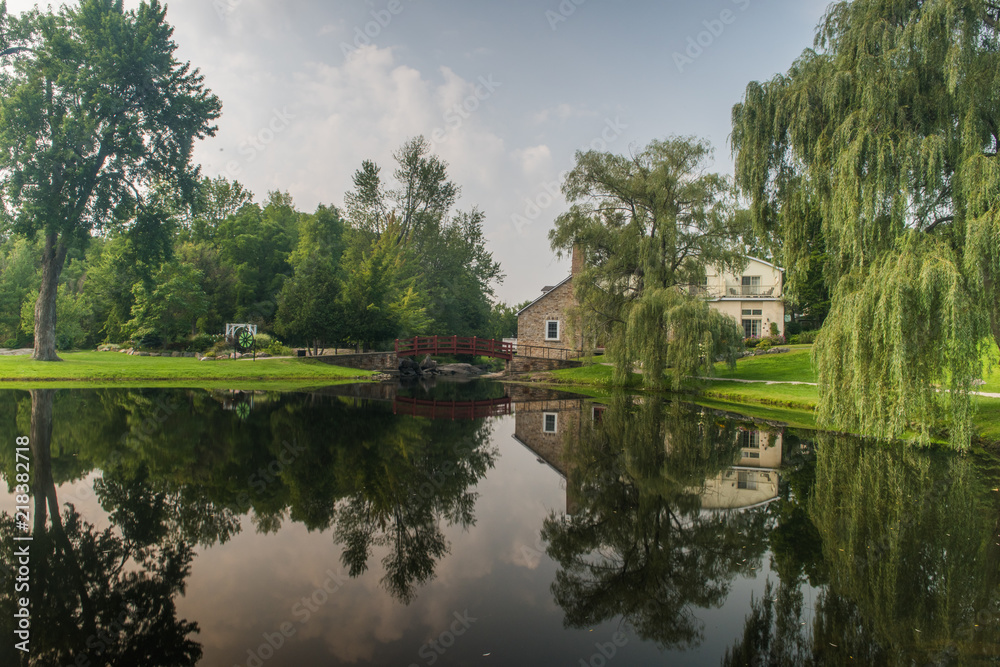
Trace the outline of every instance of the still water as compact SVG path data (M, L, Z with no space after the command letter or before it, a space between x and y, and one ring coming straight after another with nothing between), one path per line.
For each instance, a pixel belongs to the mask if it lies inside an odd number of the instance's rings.
M286 392L124 389L0 392L0 464L6 484L1 491L0 664L254 667L480 665L993 665L1000 655L1000 466L994 458L924 451L830 434L817 434L646 396L622 395L598 402L567 394L478 382L414 389L369 385ZM25 595L30 602L29 652L18 651L16 614ZM26 577L16 552L30 544ZM17 437L29 437L30 446L17 457ZM27 499L29 517L13 517Z

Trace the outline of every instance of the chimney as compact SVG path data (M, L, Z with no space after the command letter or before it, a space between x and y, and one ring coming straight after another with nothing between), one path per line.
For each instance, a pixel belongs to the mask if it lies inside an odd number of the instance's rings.
M584 251L578 244L574 244L572 251L572 262L571 275L575 277L583 271L585 263L584 255Z

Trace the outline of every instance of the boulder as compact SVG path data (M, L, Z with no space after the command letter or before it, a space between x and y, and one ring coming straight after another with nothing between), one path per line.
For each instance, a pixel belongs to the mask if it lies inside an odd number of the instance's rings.
M423 372L419 365L412 359L404 356L399 362L398 369L402 378L423 376Z
M175 358L177 357L181 357L182 355L182 353L178 351L173 351L170 356Z
M457 363L455 364L450 364L442 365L437 368L437 372L444 375L453 375L476 376L484 374L483 370L469 364Z

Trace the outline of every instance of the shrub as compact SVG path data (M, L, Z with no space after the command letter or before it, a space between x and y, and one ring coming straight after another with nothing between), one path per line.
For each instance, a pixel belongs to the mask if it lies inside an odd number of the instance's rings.
M772 348L771 338L762 338L755 349L760 350L768 350Z
M756 337L752 337L744 339L744 346L748 349L752 349L756 348L759 344L761 339Z
M779 337L779 328L777 322L770 322L770 335L773 337Z
M233 345L224 338L220 340L216 340L214 344L205 352L206 356L226 356L234 351Z
M217 337L211 335L206 333L199 333L188 338L186 347L188 351L197 352L201 353L213 346L217 341Z
M137 343L139 348L158 348L163 346L163 339L158 333L150 332L140 337Z
M815 342L816 337L819 332L814 330L815 331L803 331L797 336L799 344L811 344Z
M267 354L271 356L288 356L292 355L293 351L279 340L266 335L267 334L262 334L258 339L258 352ZM262 337L266 337L267 341L267 345L263 345L259 340Z
M790 336L799 334L802 330L801 324L797 322L790 322L785 325L785 333Z

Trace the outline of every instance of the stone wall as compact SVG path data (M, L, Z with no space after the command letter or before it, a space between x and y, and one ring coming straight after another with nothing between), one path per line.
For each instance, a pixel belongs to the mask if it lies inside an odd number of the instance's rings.
M518 317L518 346L528 346L569 349L582 349L579 339L580 333L576 333L576 343L570 337L568 314L577 304L573 291L573 284L570 279L549 292L542 298L524 310ZM550 320L558 321L560 338L556 340L546 340L546 322Z
M568 368L574 368L582 366L582 362L570 360L564 360L537 358L515 356L513 360L507 364L507 371L515 373L549 371Z
M312 358L331 365L374 371L396 370L398 366L398 360L395 352L375 352L369 353L338 355L326 355Z

